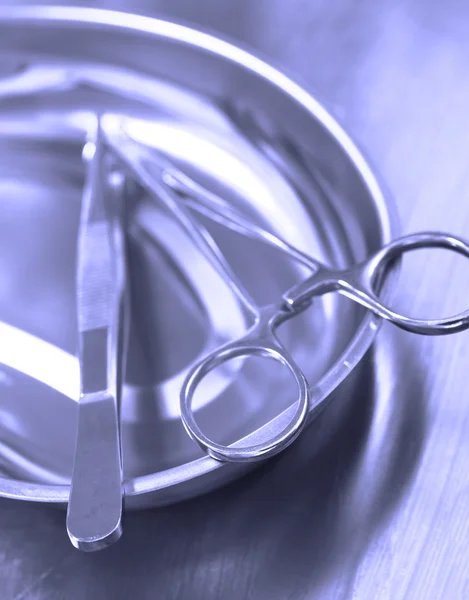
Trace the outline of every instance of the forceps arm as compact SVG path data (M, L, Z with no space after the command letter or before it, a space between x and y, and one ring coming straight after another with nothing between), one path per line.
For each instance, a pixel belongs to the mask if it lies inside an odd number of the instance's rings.
M122 181L111 180L105 168L105 156L99 123L95 140L84 148L94 150L94 156L87 159L87 175L83 197L78 243L77 282L77 304L80 375L80 396L78 408L78 427L76 449L67 517L67 531L74 546L85 551L98 550L115 542L122 534L122 473L119 422L119 405L125 345L124 315L125 281L124 237L121 227L122 209Z

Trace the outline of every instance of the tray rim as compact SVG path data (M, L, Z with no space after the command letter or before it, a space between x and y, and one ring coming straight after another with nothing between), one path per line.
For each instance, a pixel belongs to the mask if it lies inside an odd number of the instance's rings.
M300 104L319 121L354 165L366 186L373 201L380 220L383 246L400 232L396 207L388 191L368 159L338 122L308 90L308 86L299 85L297 77L292 78L285 74L285 69L278 69L262 59L259 52L245 49L242 44L228 41L225 36L216 35L172 21L120 11L74 6L32 5L31 6L0 6L0 22L34 22L43 21L58 25L71 22L113 29L132 31L175 40L220 56L247 69L280 88L295 101ZM373 342L382 324L380 319L368 313L358 328L352 341L339 359L312 389L319 390L321 399L310 409L309 423L324 409L329 396L358 364ZM154 493L166 488L172 488L220 469L247 470L241 466L218 462L207 455L184 464L152 474L140 476L123 482L124 496L129 499ZM0 477L0 497L18 500L64 505L68 503L70 486L36 483ZM384 298L390 300L399 275L399 265L390 275L383 291ZM240 445L246 443L266 427L285 417L292 405L261 428L238 441ZM233 472L228 481L234 477Z

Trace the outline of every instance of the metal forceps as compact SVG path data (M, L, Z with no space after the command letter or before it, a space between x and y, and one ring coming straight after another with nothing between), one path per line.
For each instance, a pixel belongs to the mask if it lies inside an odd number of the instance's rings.
M191 408L195 391L204 377L212 370L234 357L258 355L267 355L279 349L275 344L275 328L309 307L314 297L336 291L370 310L376 315L407 331L429 335L441 335L459 332L469 328L469 309L455 316L433 320L415 319L399 314L383 304L378 296L386 275L394 262L407 252L423 248L439 248L448 249L469 258L469 244L463 239L440 232L422 232L397 238L361 263L345 269L334 269L297 249L286 241L251 222L220 198L173 167L165 175L165 182L183 197L191 208L220 224L249 238L261 241L281 251L311 269L312 274L285 292L277 304L260 308L254 324L243 337L228 343L204 357L190 369L181 391L181 413L184 424L189 434L209 455L218 460L246 462L261 459L281 451L286 447L287 441L274 438L268 443L254 447L237 448L218 444L209 439L198 427ZM298 426L292 420L289 427Z
M78 240L77 279L77 309L79 342L80 394L78 413L78 431L67 518L67 531L74 546L85 551L98 550L118 540L122 532L122 512L123 506L121 450L119 423L119 407L126 348L125 313L125 251L122 225L124 176L112 170L108 161L111 157L104 147L99 118L96 134L85 146L83 153L86 169L86 178L82 204Z
M236 279L236 293L251 317L252 325L242 337L224 345L205 356L191 368L181 390L180 399L181 417L188 434L204 451L217 460L233 462L250 462L269 457L281 451L297 437L306 421L310 396L305 376L276 337L275 331L282 324L308 308L314 297L336 291L367 308L380 317L408 331L430 335L450 334L469 328L469 310L453 317L434 320L413 319L395 312L380 301L378 295L386 275L394 262L407 252L421 248L439 247L451 250L469 258L469 244L462 239L440 232L422 232L398 238L361 263L346 269L331 268L299 250L281 238L252 223L218 196L209 191L178 170L166 159L143 148L129 138L126 144L120 143L121 155L150 193L161 200L162 195L172 207L177 219L181 213L194 225L186 208L195 211L243 235L269 244L310 269L312 274L288 290L273 305L257 306ZM192 402L196 389L209 372L232 358L255 356L273 358L288 368L295 378L299 391L296 414L283 431L265 442L249 447L231 447L216 443L207 437L197 425L192 409ZM129 148L133 153L132 161L124 156ZM180 195L179 203L170 192ZM225 271L224 276L233 277L232 273Z

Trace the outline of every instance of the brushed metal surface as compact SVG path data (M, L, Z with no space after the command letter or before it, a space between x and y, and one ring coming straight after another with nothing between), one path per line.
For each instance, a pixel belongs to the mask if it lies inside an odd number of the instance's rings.
M419 338L385 327L367 361L360 388L346 407L331 405L290 451L241 481L204 498L170 508L130 515L122 543L99 555L84 556L69 548L61 513L7 501L0 502L0 566L1 598L11 599L157 598L199 600L252 598L256 599L463 600L469 597L469 432L467 379L468 334L442 339ZM405 231L440 228L467 236L469 225L467 106L469 102L469 80L467 76L469 5L454 0L444 3L403 0L363 1L243 0L221 3L216 0L162 0L152 3L135 0L131 9L208 26L245 42L290 71L317 92L371 156L396 198ZM398 304L412 313L433 315L463 308L469 277L457 259L448 262L435 251L426 259L404 261ZM83 5L126 8L127 2L82 2Z

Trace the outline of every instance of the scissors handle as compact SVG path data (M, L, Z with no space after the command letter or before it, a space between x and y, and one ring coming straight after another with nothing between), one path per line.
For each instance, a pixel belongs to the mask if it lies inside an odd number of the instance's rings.
M385 246L365 262L350 269L335 272L321 266L317 273L285 294L284 299L293 310L306 300L322 293L335 290L372 311L376 315L407 331L427 335L443 335L459 332L469 328L469 309L454 316L438 319L416 319L397 313L380 301L377 295L392 264L408 252L420 249L437 248L448 249L469 259L469 244L464 240L453 235L440 232L421 232L398 238Z
M282 451L297 438L306 422L310 400L310 395L307 380L302 372L289 354L278 341L272 331L267 334L260 335L262 329L265 329L265 323L258 321L246 335L236 341L227 344L216 350L201 360L190 370L182 387L180 397L181 418L185 428L190 437L211 457L221 462L252 462L269 458ZM244 447L228 446L216 443L207 437L197 425L192 408L194 394L203 379L213 370L231 359L252 356L262 357L276 360L288 369L296 382L298 391L297 408L293 418L284 429L266 441L255 445Z

